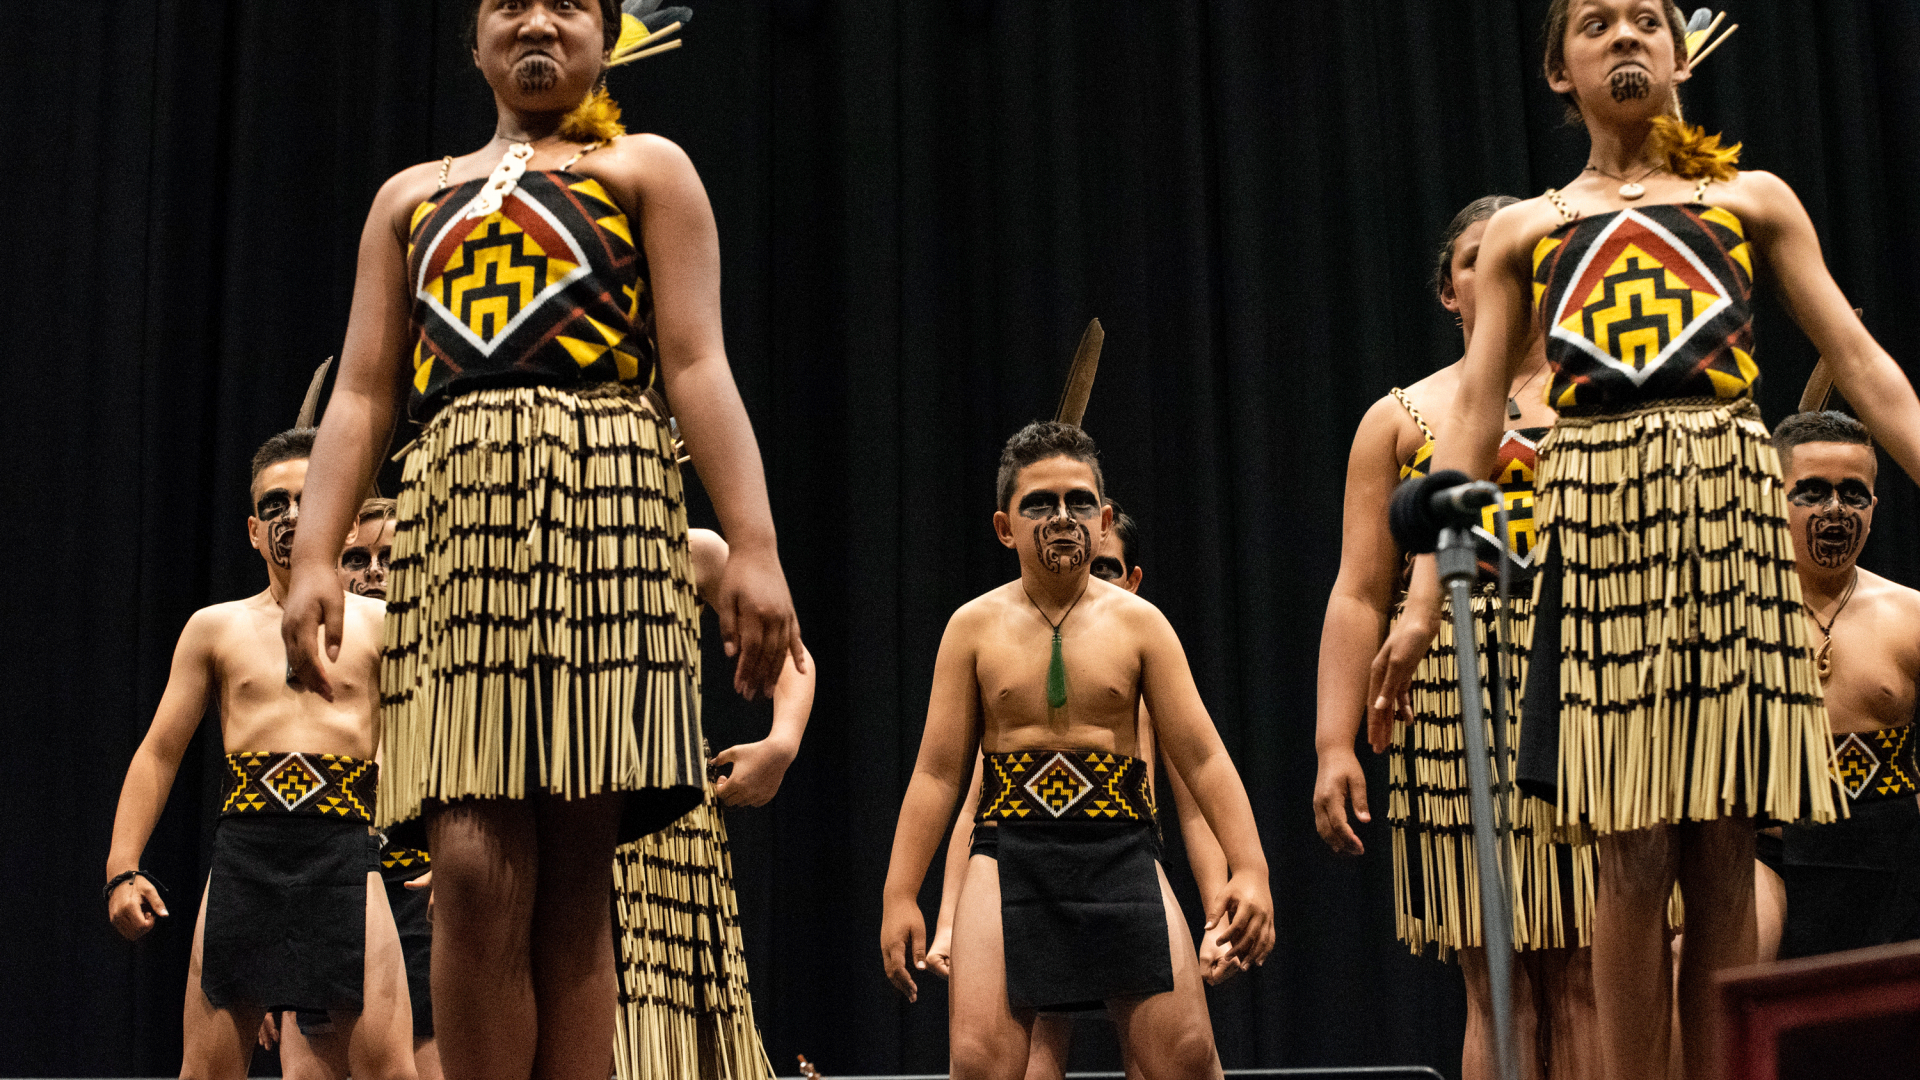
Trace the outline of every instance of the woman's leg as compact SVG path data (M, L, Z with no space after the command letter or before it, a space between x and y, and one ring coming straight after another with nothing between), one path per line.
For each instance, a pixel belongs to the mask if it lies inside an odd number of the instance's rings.
M1466 1029L1463 1041L1461 1072L1462 1080L1494 1080L1496 1073L1489 1049L1492 1028L1490 983L1484 947L1459 949L1458 960L1465 984L1467 1013Z
M1605 1075L1611 1078L1654 1078L1665 1073L1670 1041L1670 992L1665 925L1666 911L1676 874L1677 847L1670 827L1658 826L1648 829L1605 835L1598 840L1598 878L1592 942L1593 986Z
M532 1074L538 1035L531 953L531 933L539 866L533 805L522 800L467 799L440 810L428 821L434 873L434 920L431 979L436 1036L445 1036L440 1046L443 1071L449 1080L524 1080Z
M611 905L613 860L624 793L611 793L570 800L543 793L533 800L539 855L536 896L531 929L532 981L538 1013L538 1038L532 1073L537 1080L605 1080L611 1072L617 1000Z
M1750 818L1740 817L1679 825L1681 892L1686 904L1686 943L1681 962L1678 993L1680 1009L1683 1058L1688 1078L1708 1080L1718 1075L1714 974L1725 969L1753 964L1757 957L1757 920L1755 908L1755 849L1753 824Z

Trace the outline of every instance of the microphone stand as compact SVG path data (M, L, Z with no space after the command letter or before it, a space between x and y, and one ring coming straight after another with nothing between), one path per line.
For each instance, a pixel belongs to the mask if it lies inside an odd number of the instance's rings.
M1513 947L1508 880L1497 836L1503 840L1506 833L1495 799L1488 740L1483 718L1482 687L1470 590L1477 577L1477 562L1472 529L1454 526L1441 529L1435 555L1439 580L1450 596L1470 796L1470 803L1482 919L1482 942L1486 953L1492 999L1494 1059L1498 1080L1517 1080L1511 998ZM1501 791L1505 789L1506 743L1506 691L1498 649L1504 648L1504 635L1491 648L1494 676L1494 739L1498 746ZM1502 565L1502 590L1504 594L1505 569Z

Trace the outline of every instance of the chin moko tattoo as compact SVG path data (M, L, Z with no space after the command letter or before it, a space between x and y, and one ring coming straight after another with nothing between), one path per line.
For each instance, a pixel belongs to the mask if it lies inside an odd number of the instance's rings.
M1650 79L1643 71L1629 69L1615 72L1610 80L1610 91L1614 100L1618 103L1645 98L1651 93Z
M1043 567L1054 574L1067 573L1077 569L1087 561L1091 548L1091 535L1087 527L1076 520L1065 520L1056 518L1036 526L1033 533L1038 556Z
M539 93L552 89L558 79L558 68L549 58L539 56L529 58L515 68L515 77L520 91L528 93Z
M1845 565L1858 554L1864 538L1861 516L1845 511L1811 515L1806 524L1808 553L1816 564L1825 568L1837 568Z

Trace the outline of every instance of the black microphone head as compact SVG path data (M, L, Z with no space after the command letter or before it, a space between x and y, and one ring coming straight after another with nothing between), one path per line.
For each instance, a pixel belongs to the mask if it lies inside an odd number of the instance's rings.
M1432 511L1432 494L1469 483L1470 478L1458 470L1449 469L1429 475L1416 477L1402 483L1393 496L1389 510L1390 530L1397 544L1407 553L1426 554L1436 550L1440 531L1446 525Z

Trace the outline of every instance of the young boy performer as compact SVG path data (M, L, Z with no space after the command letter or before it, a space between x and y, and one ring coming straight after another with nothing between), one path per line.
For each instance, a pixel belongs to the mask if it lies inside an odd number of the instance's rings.
M1135 755L1138 708L1145 700L1170 766L1185 778L1234 870L1221 892L1230 957L1262 963L1274 940L1266 864L1245 792L1199 697L1178 639L1156 607L1089 574L1092 556L1111 527L1093 441L1077 427L1047 421L1023 428L1002 449L994 525L1001 542L1019 554L1020 577L959 608L942 639L919 757L899 819L886 886L881 945L886 975L911 1001L918 996L911 969L925 970L925 926L916 900L919 884L963 789L976 749L984 750L988 769L953 934L950 1039L954 1077L1019 1077L1026 1070L1035 1011L1106 1006L1118 1024L1123 1051L1148 1075L1195 1076L1217 1068L1198 962L1157 859L1157 839L1143 765Z
M667 827L615 850L614 879L620 1009L616 1016L614 1080L762 1080L772 1074L753 1015L723 806L763 806L775 796L802 740L814 697L815 673L810 656L802 668L789 658L772 694L772 724L767 738L730 747L713 756L704 804ZM688 530L695 591L704 601L723 573L730 550L724 539L711 529Z
M227 770L210 874L194 939L183 1018L183 1076L245 1078L255 1035L267 1010L327 1012L334 1030L313 1040L314 1050L335 1076L414 1080L409 1005L400 949L369 831L377 765L381 603L348 596L333 696L326 700L291 685L278 627L313 431L296 428L269 439L253 460L248 537L267 565L269 587L255 596L202 609L190 619L179 640L165 693L123 784L107 866L109 918L125 938L138 939L168 911L138 865L180 762L211 697L218 703Z
M1782 460L1804 606L1833 733L1834 765L1850 807L1846 819L1824 825L1787 825L1759 836L1760 941L1763 959L1807 956L1920 937L1920 779L1911 727L1920 672L1920 593L1860 568L1856 563L1872 526L1877 459L1865 427L1843 412L1794 413L1775 429L1772 441Z
M977 754L972 779L949 838L939 911L927 956L928 967L945 980L950 977L952 923L969 859L969 850L984 774L984 759ZM1168 778L1191 870L1203 902L1215 897L1230 876L1226 858L1177 772L1169 772ZM1091 575L1137 594L1145 572L1133 559L1137 524L1114 499L1105 500L1113 515L1113 526L1091 563ZM1026 1080L1056 1080L1064 1075L1073 1036L1073 1015L1048 1011L1035 1017ZM1209 906L1209 920L1197 953L1205 982L1215 986L1245 969L1244 961L1227 958L1220 940L1213 909ZM1150 794L1154 792L1151 720L1143 705L1137 727L1141 758L1147 768Z
M429 910L430 859L425 849L401 845L390 838L379 852L380 871L398 935L405 968L412 1019L414 1059L418 1080L440 1080L439 1050L433 1027L430 986L431 926ZM395 502L389 498L371 498L362 503L355 526L339 558L341 586L348 592L384 602L394 528ZM311 1036L333 1031L326 1013L306 1011L277 1017L271 1014L263 1024L261 1044L271 1049L278 1042L283 1076L291 1080L332 1077L311 1046Z
M1510 387L1536 323L1547 333L1548 396L1560 419L1539 449L1536 507L1541 549L1518 774L1524 788L1555 793L1560 820L1588 826L1599 840L1592 958L1603 1062L1610 1077L1646 1077L1668 1067L1665 912L1677 879L1686 907L1686 946L1678 979L1685 1069L1694 1078L1717 1074L1714 972L1755 959L1754 819L1832 821L1837 807L1826 763L1832 748L1792 557L1788 509L1777 456L1755 406L1751 295L1755 272L1764 270L1802 330L1833 366L1835 383L1896 462L1920 477L1920 401L1900 368L1869 335L1826 270L1816 232L1796 194L1775 175L1736 168L1739 150L1679 120L1676 88L1693 74L1681 12L1660 0L1553 0L1548 9L1544 72L1589 134L1588 165L1563 188L1501 210L1490 222L1479 258L1481 316L1433 465L1484 476L1495 454ZM1388 712L1419 652L1390 643L1378 659L1369 708Z

